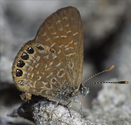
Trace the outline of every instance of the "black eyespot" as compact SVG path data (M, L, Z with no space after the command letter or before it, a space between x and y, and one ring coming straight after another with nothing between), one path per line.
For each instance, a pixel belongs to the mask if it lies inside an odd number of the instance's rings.
M18 76L18 77L22 76L23 73L22 70L18 69L16 71L16 76Z
M27 50L27 51L29 54L33 54L34 53L34 49L31 47L30 46Z
M20 60L19 61L17 64L18 67L23 67L25 65L24 61Z
M44 50L45 49L41 46L39 45L35 46L40 50Z
M54 50L50 49L50 52L53 53L54 53Z
M21 57L22 59L27 60L29 58L28 54L24 52Z

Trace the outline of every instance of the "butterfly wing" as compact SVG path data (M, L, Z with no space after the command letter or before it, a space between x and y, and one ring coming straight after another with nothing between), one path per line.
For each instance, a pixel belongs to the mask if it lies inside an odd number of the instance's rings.
M18 53L15 59L13 66L13 78L16 83L16 86L22 91L31 93L36 95L40 95L48 98L54 100L66 98L64 100L69 98L69 94L73 92L74 91L78 91L79 88L81 83L83 67L83 32L81 20L78 10L73 7L67 7L59 10L54 13L47 18L40 27L34 40L27 42L21 49ZM24 52L25 55L25 53L30 57L27 59L23 59L22 57ZM17 65L21 63L22 60L24 62L24 66L20 67ZM33 49L33 53L29 53L29 52L32 48ZM65 95L65 97L62 96ZM22 71L22 76L21 74Z

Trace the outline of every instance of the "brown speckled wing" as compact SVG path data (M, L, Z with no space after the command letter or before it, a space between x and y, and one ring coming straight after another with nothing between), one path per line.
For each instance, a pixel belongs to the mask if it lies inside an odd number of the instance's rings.
M15 59L12 70L13 78L17 86L21 91L30 93L36 95L40 95L49 99L57 101L62 100L67 100L72 96L76 95L80 86L82 77L83 67L83 30L80 15L77 9L73 7L67 7L59 10L54 13L47 18L40 27L34 40L29 41L22 46Z

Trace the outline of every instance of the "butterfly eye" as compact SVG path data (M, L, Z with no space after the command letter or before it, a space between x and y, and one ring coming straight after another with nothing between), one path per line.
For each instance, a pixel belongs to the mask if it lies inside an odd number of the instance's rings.
M35 46L40 50L44 50L45 49L41 46L39 45Z
M33 54L34 53L34 49L31 47L30 46L27 50L27 51L29 54Z

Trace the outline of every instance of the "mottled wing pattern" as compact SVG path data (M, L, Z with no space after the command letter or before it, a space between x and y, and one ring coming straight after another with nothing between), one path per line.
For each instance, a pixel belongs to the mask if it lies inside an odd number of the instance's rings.
M72 85L73 84L77 86L79 86L81 82L81 80L83 69L83 31L81 19L80 15L77 9L76 9L72 7L66 7L68 8L61 9L56 12L46 19L44 23L43 23L38 31L36 38L36 42L40 42L41 40L41 43L47 45L55 50L57 55L57 60L59 60L59 62L63 63L62 66L69 74Z
M21 49L18 53L15 59L13 66L13 77L16 84L19 89L24 92L28 92L36 95L40 95L48 98L53 100L57 100L58 97L60 92L61 91L65 92L65 89L70 92L70 88L79 89L81 83L83 67L83 32L81 20L78 10L72 7L68 7L61 9L49 16L40 27L34 40L27 42ZM28 58L26 59L22 57L26 55ZM22 65L23 66L18 66L18 63Z

